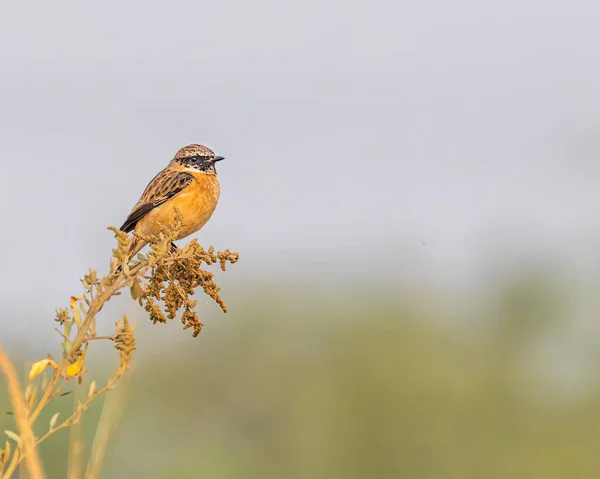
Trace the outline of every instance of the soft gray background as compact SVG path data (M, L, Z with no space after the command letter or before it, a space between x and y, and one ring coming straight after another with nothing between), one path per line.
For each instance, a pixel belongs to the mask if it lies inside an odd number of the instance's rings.
M223 195L215 215L199 236L202 242L241 251L244 260L222 281L241 284L257 276L267 282L301 282L315 275L325 288L339 280L431 285L469 294L491 276L485 271L526 258L562 263L566 274L593 276L599 262L600 203L599 176L600 64L598 56L600 4L594 1L517 1L283 2L260 0L249 2L40 2L0 2L0 200L3 228L1 237L2 336L10 338L44 322L56 306L78 291L78 279L89 266L105 268L112 237L104 226L120 224L151 177L167 163L178 148L193 141L206 144L228 159L219 166ZM13 315L33 301L40 319L20 321Z

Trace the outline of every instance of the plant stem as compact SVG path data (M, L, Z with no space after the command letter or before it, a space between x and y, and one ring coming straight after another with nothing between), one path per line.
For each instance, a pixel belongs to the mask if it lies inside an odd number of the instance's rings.
M50 398L61 374L60 372L63 370L66 364L66 359L63 357L58 365L58 367L50 383L47 387L35 410L29 415L28 420L30 425L32 425L39 415Z
M87 342L86 343L93 340L109 340L114 341L115 337L115 335L110 335L112 336L94 336L86 337L83 342Z
M21 446L23 450L23 454L26 458L26 465L31 479L44 479L45 477L40 460L35 447L35 439L33 431L27 417L27 411L23 402L23 396L17 375L12 364L0 345L0 367L6 376L9 396L13 409L15 419L21 440ZM7 478L11 476L17 466L17 462L13 459L19 456L16 449L13 458L5 476Z
M124 281L143 273L149 266L147 261L140 263L130 270L129 276L125 276L122 271L114 282L101 293L95 297L91 304L84 320L72 344L70 351L66 356L67 358L75 354L75 353L88 338L87 334L96 315L102 308L107 301L120 289L125 285Z

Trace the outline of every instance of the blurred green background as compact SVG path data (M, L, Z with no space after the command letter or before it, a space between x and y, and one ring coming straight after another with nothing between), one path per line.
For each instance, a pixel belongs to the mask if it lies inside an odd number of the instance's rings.
M512 275L485 294L484 308L468 302L468 308L440 295L391 290L383 284L320 289L318 283L288 287L263 285L223 292L233 313L222 315L211 305L201 305L207 326L196 340L175 321L165 325L150 325L143 314L137 314L138 349L131 379L119 387L126 397L124 417L113 433L102 477L195 478L329 477L428 478L533 478L596 477L600 472L600 379L595 375L597 354L583 355L588 374L575 379L556 370L557 364L543 350L549 344L551 354L561 354L556 345L570 328L562 322L560 312L569 310L570 300L551 275L524 272ZM60 432L41 448L50 478L66 477L68 433ZM99 344L89 352L88 377L101 377L116 364L117 353ZM99 413L98 403L84 416L83 427L86 449L89 453ZM57 398L46 419L56 410L67 412L73 396ZM0 427L12 429L11 416L2 416ZM7 409L5 394L0 404ZM79 387L87 393L87 382Z

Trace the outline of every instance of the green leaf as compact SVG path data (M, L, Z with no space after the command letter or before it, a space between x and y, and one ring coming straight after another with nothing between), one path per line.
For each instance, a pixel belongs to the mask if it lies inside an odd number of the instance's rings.
M64 334L65 338L66 339L70 337L72 325L74 323L68 322L64 322L66 323L63 323L64 330Z

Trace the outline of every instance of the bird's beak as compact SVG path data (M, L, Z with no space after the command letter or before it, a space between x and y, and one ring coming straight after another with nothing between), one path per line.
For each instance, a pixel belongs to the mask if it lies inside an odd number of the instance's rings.
M220 161L225 159L225 157L219 156L215 156L213 161L216 162Z

